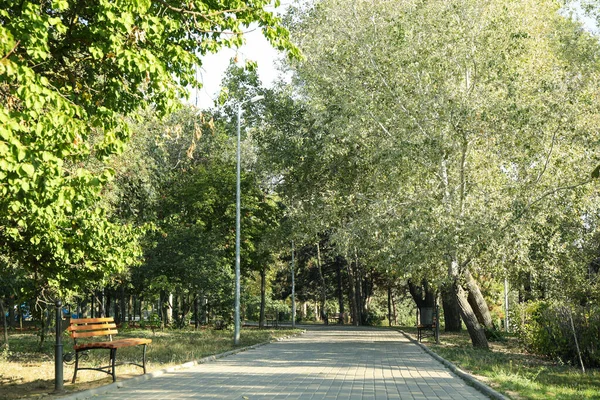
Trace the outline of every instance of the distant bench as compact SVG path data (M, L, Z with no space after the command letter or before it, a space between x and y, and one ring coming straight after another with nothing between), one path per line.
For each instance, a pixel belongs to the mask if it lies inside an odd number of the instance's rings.
M272 326L270 327L278 328L278 316L277 314L273 315L275 316L271 315L266 316L266 325L267 327Z
M327 325L331 322L337 324L343 324L345 315L344 313L332 313L330 314L326 314L322 315L323 321L325 325Z
M75 369L72 383L75 383L78 370L94 370L106 373L112 376L114 383L116 380L115 365L131 364L143 368L144 374L146 373L146 351L147 345L151 343L152 339L142 338L129 338L112 340L112 336L118 333L113 317L107 317L105 318L89 318L71 319L69 328L70 336L74 339L75 361ZM106 349L110 350L110 364L106 366L96 368L86 367L85 368L79 367L79 363L80 353L96 349ZM117 349L122 348L136 346L143 346L142 364L127 362L116 363L116 355ZM97 337L104 337L109 340L97 341L91 341L79 344L77 339L84 338L94 338Z
M418 341L421 342L423 337L429 336L433 336L437 340L436 332L436 328L437 318L436 312L433 307L423 307L419 309L419 324L417 325L418 335Z

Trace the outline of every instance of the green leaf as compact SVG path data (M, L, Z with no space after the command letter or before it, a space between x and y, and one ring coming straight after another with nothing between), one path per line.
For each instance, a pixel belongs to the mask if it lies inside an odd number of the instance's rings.
M31 177L34 174L35 170L34 166L28 163L27 163L20 165L21 170L25 172L27 175Z
M594 179L598 179L600 176L600 165L599 165L592 171L591 176Z

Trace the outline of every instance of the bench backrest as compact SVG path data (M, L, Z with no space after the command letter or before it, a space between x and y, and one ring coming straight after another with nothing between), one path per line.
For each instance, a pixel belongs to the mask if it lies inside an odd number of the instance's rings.
M69 329L70 335L75 341L79 338L84 338L100 336L108 336L112 342L112 335L113 335L118 333L113 317L106 317L102 318L85 318L71 319Z
M419 321L421 325L433 325L435 322L434 314L434 310L433 307L423 307L419 309L419 317L420 321Z

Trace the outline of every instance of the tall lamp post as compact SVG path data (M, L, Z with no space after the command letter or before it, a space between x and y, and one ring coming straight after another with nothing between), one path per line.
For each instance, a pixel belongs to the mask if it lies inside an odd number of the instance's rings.
M253 103L264 99L264 96L259 95L238 104L237 117L237 164L236 187L236 241L235 250L236 254L235 263L235 292L234 315L234 345L239 345L240 341L240 259L241 213L241 123L242 105L248 102Z

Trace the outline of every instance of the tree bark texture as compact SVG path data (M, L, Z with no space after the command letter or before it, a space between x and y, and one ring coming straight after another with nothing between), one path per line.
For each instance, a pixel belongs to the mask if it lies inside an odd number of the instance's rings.
M447 284L442 287L441 295L442 293L442 306L444 314L445 325L444 328L445 332L459 332L462 330L462 326L460 310L454 291L451 285Z
M261 293L261 297L259 317L259 328L264 330L265 324L265 317L266 295L266 269L262 268L260 271L261 285L260 289Z
M336 258L337 276L337 294L338 298L339 310L340 314L338 324L344 324L344 311L343 292L342 269L342 264L343 262L340 256Z
M487 303L480 290L477 281L473 277L468 269L463 273L466 280L465 287L468 293L468 297L467 298L476 316L479 323L488 329L494 329L493 321Z
M198 331L200 319L199 310L199 295L196 293L193 300L194 306L193 304L194 310L194 329Z
M387 297L388 325L390 326L394 325L392 323L392 299L391 301L392 292L391 285L388 285L387 292Z
M15 311L15 299L14 295L10 295L12 296L8 296L7 301L8 311L7 309L8 315L8 324L11 328L15 328L16 324Z
M479 323L476 316L467 299L467 294L460 284L456 283L454 288L457 301L462 319L466 326L468 331L474 348L489 349L488 341L485 335L485 331Z
M435 307L435 293L425 279L421 280L421 285L417 285L410 280L408 281L409 291L418 308L429 307Z
M124 285L121 285L120 290L120 313L121 323L123 323L127 322L127 309L126 304L125 289Z
M9 349L8 332L8 327L5 309L4 306L4 299L0 299L0 311L2 315L3 321L4 341L4 347L7 351Z
M348 296L351 301L350 308L352 320L352 324L356 326L360 325L359 324L358 315L358 306L355 294L354 285L354 275L352 271L351 263L347 263L346 265L348 272Z

